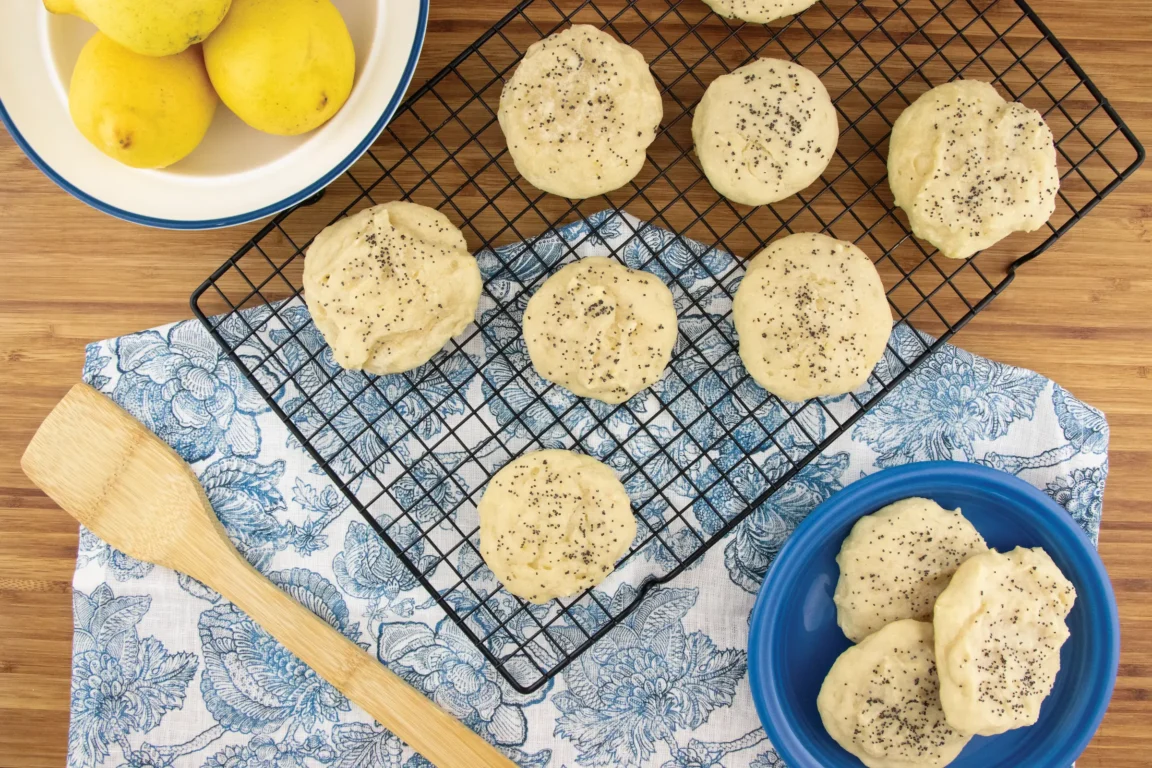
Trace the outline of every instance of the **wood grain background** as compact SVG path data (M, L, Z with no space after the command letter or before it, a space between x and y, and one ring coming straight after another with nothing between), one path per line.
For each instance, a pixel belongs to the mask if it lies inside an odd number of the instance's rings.
M189 317L188 294L258 228L254 225L205 234L147 230L102 215L65 194L34 168L6 134L0 132L0 768L58 768L65 763L68 718L71 629L70 583L76 552L76 526L25 479L17 461L39 421L80 374L85 343ZM1152 767L1152 255L1152 163L1140 171L1043 257L1025 268L1011 288L958 336L955 342L980 355L1040 371L1107 413L1112 430L1101 552L1113 578L1120 607L1123 635L1120 677L1108 716L1079 764L1087 768ZM1147 145L1152 141L1152 4L1146 0L1035 0L1032 4ZM500 17L506 4L435 0L426 45L414 83L421 83Z

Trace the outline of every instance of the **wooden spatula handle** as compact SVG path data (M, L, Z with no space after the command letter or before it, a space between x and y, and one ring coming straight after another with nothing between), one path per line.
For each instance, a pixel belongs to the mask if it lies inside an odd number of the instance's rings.
M212 557L212 576L205 581L232 602L322 677L370 714L382 725L440 768L515 768L514 764L482 738L442 710L363 650L278 588L229 547L231 557Z

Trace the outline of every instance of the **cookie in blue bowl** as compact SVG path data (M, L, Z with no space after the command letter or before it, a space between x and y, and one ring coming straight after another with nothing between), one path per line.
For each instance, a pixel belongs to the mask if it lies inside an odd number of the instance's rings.
M842 747L826 729L816 702L823 684L837 659L853 645L837 623L836 587L841 574L836 558L857 521L899 501L912 498L929 500L945 510L960 510L990 548L988 555L966 553L964 583L978 584L1014 578L1009 561L1017 552L1042 552L1076 596L1065 621L1069 637L1058 647L1059 669L1050 693L1032 691L1039 713L1034 725L1013 727L1031 718L1022 704L1020 718L965 719L952 701L952 717L964 727L953 729L964 742L957 757L939 763L961 768L1066 768L1084 749L1102 719L1114 686L1119 656L1119 631L1116 604L1107 574L1092 544L1066 511L1037 489L1011 475L977 465L953 462L930 462L886 470L858 481L814 510L784 546L767 574L750 621L749 674L754 701L770 740L791 768L856 768L863 762ZM899 653L935 652L935 634L925 627L910 627L881 639ZM891 763L866 755L868 765L922 764L917 762ZM970 598L967 587L957 581L953 597ZM988 616L984 621L1011 623L1011 615ZM1054 579L1044 592L1054 596L1062 589ZM943 739L939 729L926 738ZM1020 566L1027 569L1037 565L1029 560ZM993 736L974 735L1005 729Z

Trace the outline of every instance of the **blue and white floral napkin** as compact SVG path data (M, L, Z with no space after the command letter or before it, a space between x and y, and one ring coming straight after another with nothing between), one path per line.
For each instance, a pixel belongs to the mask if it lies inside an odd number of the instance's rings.
M856 479L886 467L922 460L954 459L983 463L1015 473L1052 495L1095 538L1098 533L1107 463L1108 428L1102 414L1036 373L1001 365L946 345L706 556L536 694L519 695L492 669L330 483L197 321L188 321L90 345L83 377L150 426L192 464L230 535L258 568L293 596L382 659L441 706L500 747L521 766L560 768L587 766L683 768L776 768L783 765L759 725L746 679L747 619L764 573L790 531L816 505ZM74 636L69 767L137 768L424 768L429 765L316 676L217 594L194 581L126 557L82 529L74 590ZM921 342L905 327L897 327L892 343L916 354ZM624 583L615 598L625 602L632 588Z

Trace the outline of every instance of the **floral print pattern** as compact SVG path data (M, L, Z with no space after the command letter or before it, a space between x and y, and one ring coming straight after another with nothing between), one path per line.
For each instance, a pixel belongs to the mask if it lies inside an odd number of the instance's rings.
M843 477L849 464L849 453L840 453L829 456L819 456L739 526L724 548L724 561L732 581L747 592L756 594L771 563L786 539L804 517L817 506L843 487Z
M737 686L746 672L746 652L735 648L721 649L703 632L685 632L682 619L696 603L697 590L667 588L653 592L643 605L617 625L595 648L578 658L563 674L566 689L551 699L561 713L554 734L575 741L581 764L627 768L645 765L659 744L669 744L675 753L677 731L697 728L707 722L714 709L731 705ZM633 598L633 589L626 585L612 598L617 610Z
M856 479L886 466L933 458L968 459L1015 472L1053 497L1092 537L1098 534L1107 470L1108 427L1103 415L1051 382L944 345L877 407L670 585L654 589L637 610L534 695L517 693L438 606L393 550L357 515L199 324L188 321L88 347L83 379L114 398L191 461L234 544L276 584L527 768L634 766L669 768L785 768L754 715L746 673L747 618L763 575L789 534L813 507ZM265 387L276 383L270 365L299 366L299 380L324 390L315 409L300 408L299 392L272 389L276 403L326 452L350 439L363 457L391 442L408 471L386 461L379 467L391 484L371 513L430 579L443 562L475 575L476 591L455 590L447 597L493 648L539 636L539 626L553 618L558 647L539 644L537 662L552 663L607 620L604 610L629 602L640 579L629 575L558 617L543 605L502 623L514 604L468 547L440 550L441 510L482 489L484 473L508 460L504 449L524 450L534 429L559 446L581 433L583 446L625 475L644 522L658 528L673 512L654 488L694 497L692 486L711 490L683 511L697 532L711 536L833 428L848 399L827 398L824 409L778 403L742 377L740 364L725 353L735 340L720 299L701 275L721 275L729 290L740 280L730 256L608 211L501 254L478 253L493 311L524 282L534 286L573 251L619 244L629 266L652 269L673 286L682 321L675 365L653 394L614 408L572 397L533 378L514 319L499 315L459 353L405 375L372 379L338 369L302 306L260 307L217 328L253 368L273 345L282 351L256 374ZM70 768L424 768L431 765L324 682L228 602L198 582L134 560L82 530L76 575ZM668 528L633 559L641 569L669 570L695 546L692 530ZM876 376L889 381L934 340L898 325ZM459 423L485 397L499 441ZM425 448L452 428L475 442L439 448L433 461ZM343 406L342 393L362 392L356 404L371 427ZM347 453L334 461L340 473L361 468ZM522 655L509 664L530 673L532 660Z
M260 434L255 417L268 410L264 402L235 366L231 364L203 326L195 321L185 321L174 326L164 335L154 330L124 337L116 341L117 368L122 372L112 393L113 399L179 452L187 461L194 462L207 458L218 452L226 456L256 456L260 448Z
M453 622L445 618L433 629L423 624L404 622L382 626L379 638L379 654L382 661L445 710L495 744L502 746L521 746L527 738L527 723L523 707L543 700L549 689L547 685L535 694L520 694L514 691Z
M1004 436L1014 422L1032 418L1041 391L1047 382L1037 374L996 364L955 347L945 347L928 358L904 383L861 419L853 433L853 438L867 444L877 452L877 466L888 467L916 461L943 460L975 461L976 441L992 441Z
M341 713L350 710L346 699L234 606L227 602L200 615L199 630L204 661L201 691L206 707L220 725L228 729L248 733L266 733L288 723L309 731L321 722L338 722ZM303 569L268 574L273 582L351 639L359 640L359 625L351 621L347 607L338 590L320 575Z
M72 725L69 737L69 766L89 766L98 764L111 754L112 746L124 746L133 732L146 732L155 728L169 711L180 707L184 702L188 685L196 671L196 657L189 653L170 653L162 642L153 636L141 637L137 627L151 608L151 596L115 595L109 585L103 584L88 594L76 589L73 594L74 631L71 697Z
M1107 474L1107 461L1101 466L1074 469L1070 475L1060 476L1055 480L1048 483L1044 489L1049 496L1066 508L1073 518L1085 531L1094 542L1098 542L1100 521L1102 517L1104 487Z

